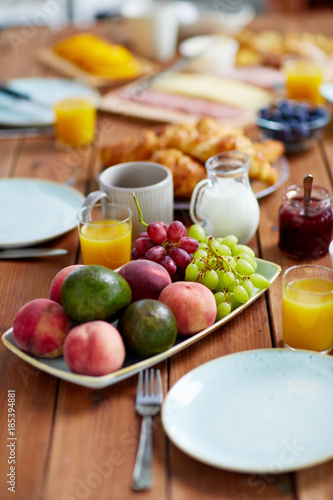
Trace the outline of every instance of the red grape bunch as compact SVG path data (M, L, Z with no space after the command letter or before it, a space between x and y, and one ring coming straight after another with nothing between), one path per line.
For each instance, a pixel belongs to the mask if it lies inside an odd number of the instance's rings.
M153 261L163 266L174 280L184 277L186 268L193 258L193 253L197 251L199 247L198 241L193 238L186 235L186 227L179 221L174 221L169 225L157 220L147 225L147 231L140 233L135 243L131 256L133 260L141 259L145 259Z

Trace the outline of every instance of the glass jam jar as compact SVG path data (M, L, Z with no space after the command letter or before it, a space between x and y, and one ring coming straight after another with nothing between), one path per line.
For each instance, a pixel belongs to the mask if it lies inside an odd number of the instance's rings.
M282 198L282 205L279 211L279 247L281 251L294 258L305 259L318 259L326 254L332 237L333 219L333 214L331 206L332 198L328 190L319 186L313 186L309 203L305 206L303 185L292 185L284 190Z

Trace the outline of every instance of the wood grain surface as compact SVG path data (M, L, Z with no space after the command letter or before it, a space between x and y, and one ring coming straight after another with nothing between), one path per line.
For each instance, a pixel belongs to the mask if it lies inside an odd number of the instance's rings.
M134 493L130 487L141 422L134 409L137 378L133 377L103 390L92 390L59 380L35 369L18 358L0 344L0 429L0 499L24 500L202 500L331 500L333 496L333 461L294 473L272 475L240 474L204 465L181 452L166 437L159 416L154 419L154 435L153 470L155 482L152 490ZM74 187L86 194L96 188L96 175L101 167L98 151L100 145L134 134L151 124L143 120L100 112L97 141L93 146L77 151L65 151L57 149L52 138L16 139L0 141L0 177L25 177L49 179L65 182L75 177ZM229 323L196 344L160 364L165 392L190 370L205 362L230 353L252 349L279 346L281 342L281 281L280 277L262 297ZM47 297L53 276L63 267L80 262L78 235L75 229L47 245L69 249L66 256L50 258L0 262L0 328L1 334L12 326L15 314L22 305L35 298ZM278 211L284 186L302 182L304 175L311 173L316 183L333 191L333 127L330 123L321 142L308 151L288 156L290 176L286 184L269 196L260 201L261 216L259 230L249 244L259 257L275 262L284 269L296 263L279 252L277 245ZM70 25L60 32L39 28L18 27L0 32L0 64L3 80L31 76L61 76L53 70L40 63L36 56L39 49L51 45L64 36L76 32ZM285 30L321 32L327 35L332 34L333 11L316 12L291 16L280 14L258 16L251 25L255 29L271 28ZM7 390L16 390L16 493L8 492L7 404ZM103 22L90 28L97 34L110 34L110 22ZM330 267L330 258L326 256L315 262ZM187 213L175 212L176 218L188 219Z

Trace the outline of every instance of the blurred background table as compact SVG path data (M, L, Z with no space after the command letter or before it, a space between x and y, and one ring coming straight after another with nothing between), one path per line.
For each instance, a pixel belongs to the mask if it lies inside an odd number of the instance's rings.
M37 370L19 359L0 345L1 406L0 481L1 499L13 498L6 485L8 468L7 427L7 390L16 390L16 500L126 499L165 500L203 499L329 500L333 498L333 461L293 473L261 476L219 470L200 463L179 451L166 437L159 416L154 420L154 444L153 465L155 484L153 490L137 493L130 490L131 478L137 447L140 421L134 410L137 377L133 377L103 390L91 390L61 381ZM0 177L22 177L50 179L60 182L74 182L74 186L85 194L97 188L96 175L101 167L98 151L100 145L135 133L152 124L146 122L100 112L97 144L76 152L57 150L53 137L41 137L0 139L1 160ZM281 281L279 277L267 293L224 327L158 366L162 372L165 393L183 375L200 364L226 354L252 349L281 346ZM54 258L0 262L1 287L0 292L1 307L0 328L2 333L12 326L14 316L22 305L35 298L48 296L49 286L55 274L62 268L80 261L77 230L73 230L48 245L68 249L68 255ZM322 141L306 152L289 156L290 176L286 184L274 193L260 201L261 217L258 233L249 243L259 257L278 263L284 269L296 263L281 254L277 246L278 236L277 227L282 188L301 181L306 174L314 174L315 182L333 191L333 126L331 122ZM59 76L36 61L35 51L73 32L75 28L69 26L55 32L46 27L19 27L1 31L0 39L0 62L3 81L18 77ZM271 28L285 30L319 32L332 36L333 11L319 12L303 12L296 15L268 14L257 16L250 26L254 29ZM98 34L110 34L109 20L94 25L91 29ZM316 263L330 266L329 256L325 256ZM185 213L175 213L176 217L187 218ZM14 51L13 40L18 43Z

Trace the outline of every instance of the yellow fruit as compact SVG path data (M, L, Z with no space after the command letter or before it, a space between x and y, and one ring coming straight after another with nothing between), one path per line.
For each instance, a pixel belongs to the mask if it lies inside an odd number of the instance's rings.
M53 49L56 54L68 60L82 69L97 76L113 78L117 79L134 77L139 75L142 69L140 61L136 59L130 51L121 45L113 44L94 35L86 33L72 36L65 39L56 44Z

